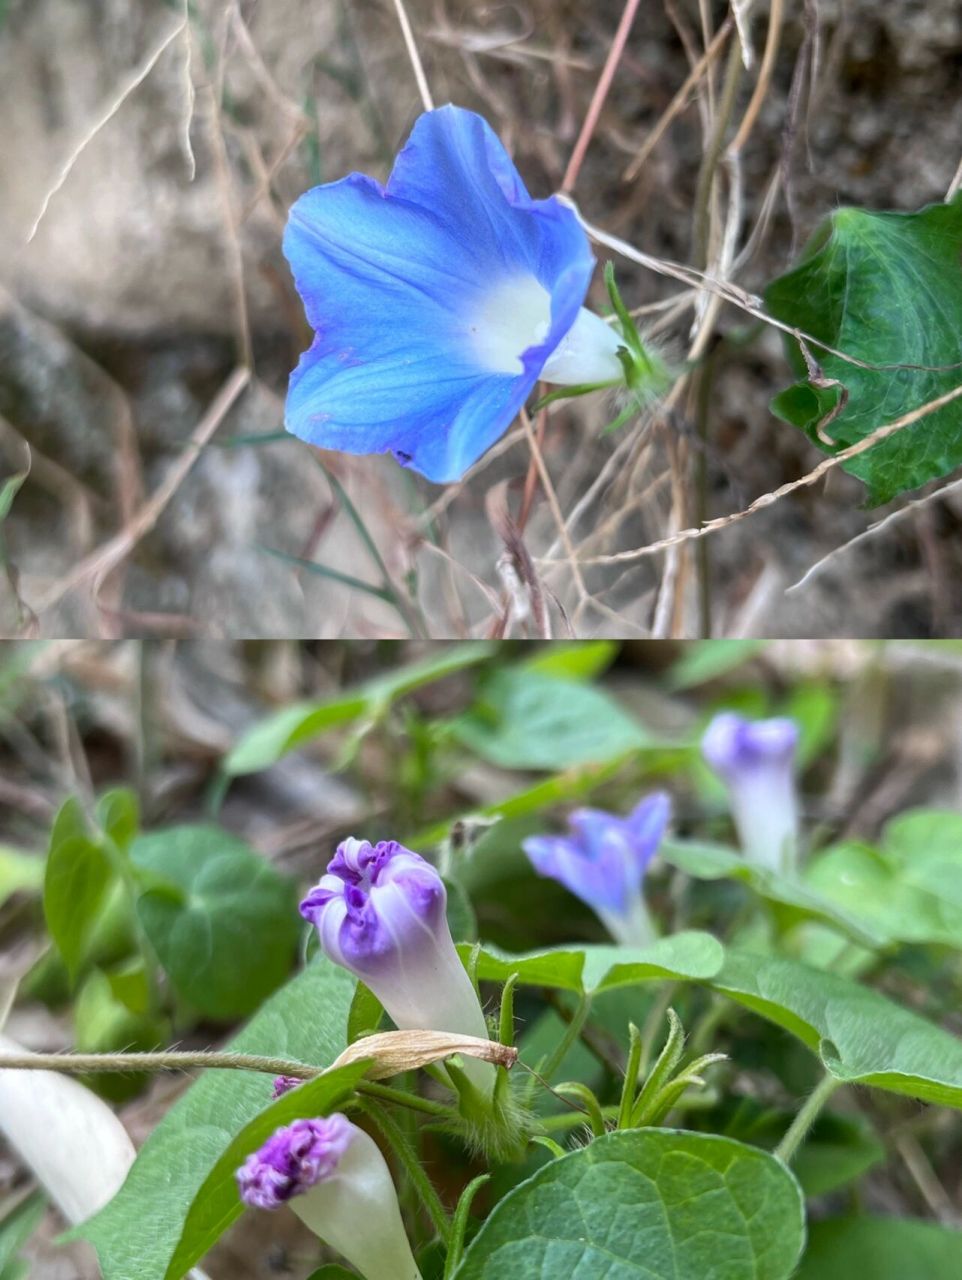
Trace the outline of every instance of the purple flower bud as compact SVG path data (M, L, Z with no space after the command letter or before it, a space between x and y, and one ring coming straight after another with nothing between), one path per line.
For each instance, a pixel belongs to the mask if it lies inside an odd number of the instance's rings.
M422 1280L403 1227L396 1192L386 1163L374 1140L340 1113L323 1118L298 1120L276 1131L260 1150L250 1156L236 1174L241 1198L249 1206L273 1210L286 1202L311 1230L345 1257L368 1280Z
M794 762L799 733L796 723L787 717L751 722L734 713L721 713L710 722L702 741L702 752L706 761L727 786L732 813L744 854L749 861L776 871L789 872L795 868L798 827L798 811L794 772Z
M330 958L351 971L369 986L401 1030L436 1030L487 1038L488 1032L478 997L455 949L446 918L446 889L438 872L421 857L393 841L372 844L349 838L339 846L324 876L299 907L302 915L317 927L322 949ZM479 1079L492 1080L490 1065L466 1059L464 1068Z
M275 1078L273 1084L272 1098L275 1100L303 1083L302 1078L282 1075Z
M333 1175L355 1132L355 1127L340 1113L326 1118L298 1120L276 1132L257 1153L250 1156L237 1174L241 1197L247 1205L271 1210Z
M658 792L645 797L626 818L591 809L575 810L569 817L570 836L532 836L521 843L538 874L557 880L596 912L616 940L624 945L644 946L656 936L644 902L642 887L645 872L658 849L670 816L671 804L669 795Z

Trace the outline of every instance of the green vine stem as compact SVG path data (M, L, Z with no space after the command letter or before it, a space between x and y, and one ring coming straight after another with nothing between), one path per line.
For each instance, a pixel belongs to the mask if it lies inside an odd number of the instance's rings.
M793 1157L828 1100L843 1082L827 1073L806 1100L796 1115L789 1128L776 1148L774 1154L786 1164L790 1164Z

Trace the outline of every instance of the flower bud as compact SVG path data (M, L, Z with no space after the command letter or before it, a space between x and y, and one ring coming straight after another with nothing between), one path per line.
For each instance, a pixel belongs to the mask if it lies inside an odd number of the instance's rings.
M539 875L556 879L595 911L613 936L621 945L644 946L652 942L657 934L648 913L642 890L644 875L661 842L672 809L669 795L655 792L641 801L627 818L592 809L578 809L569 816L570 836L534 836L521 842L524 850Z
M731 810L743 852L749 861L777 872L790 873L795 869L797 855L798 809L794 773L794 763L799 727L789 718L777 718L751 722L734 713L721 713L710 722L702 741L703 757L728 788Z
M288 1202L293 1210L316 1235L345 1257L368 1280L422 1280L402 1224L396 1191L386 1162L373 1138L338 1113L318 1119L300 1119L278 1130L259 1150L250 1156L236 1174L241 1198L249 1206L272 1210Z
M440 875L427 861L394 841L371 843L349 838L339 846L324 876L299 906L302 916L317 927L322 949L332 960L348 969L370 987L400 1030L441 1030L488 1039L487 1027L478 996L455 949L446 917L446 890ZM478 1082L492 1083L491 1066L466 1058L465 1069Z

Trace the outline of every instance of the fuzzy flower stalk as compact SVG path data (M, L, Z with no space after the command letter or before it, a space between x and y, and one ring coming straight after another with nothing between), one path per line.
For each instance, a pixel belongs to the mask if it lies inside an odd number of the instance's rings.
M797 868L798 806L795 776L795 759L799 733L796 723L787 717L751 722L734 713L718 714L709 724L702 741L702 752L706 761L727 787L731 811L745 857L751 862L776 872L792 874Z
M320 1239L339 1252L368 1280L422 1280L402 1223L396 1191L386 1162L374 1140L338 1112L325 1118L298 1120L278 1130L259 1150L250 1156L236 1174L241 1199L249 1206L272 1210L286 1203Z
M385 185L359 172L307 192L292 205L283 245L315 339L291 376L285 418L287 429L310 444L357 454L388 453L436 483L456 481L500 438L541 380L581 394L607 387L636 388L642 373L634 340L583 306L596 263L576 211L556 197L533 200L502 144L481 115L450 105L420 116Z
M598 915L614 939L624 946L644 947L658 936L644 900L643 885L645 874L658 849L670 817L671 804L669 795L658 792L645 797L626 818L593 809L577 809L568 816L569 835L529 837L521 845L538 874L559 881Z
M351 838L339 845L326 873L299 906L301 915L317 927L321 947L330 959L351 971L373 991L399 1029L443 1031L488 1039L488 1030L478 996L454 946L446 916L446 888L440 875L429 862L394 841L372 843ZM495 1077L495 1067L475 1059L464 1058L464 1071L477 1087L490 1093Z

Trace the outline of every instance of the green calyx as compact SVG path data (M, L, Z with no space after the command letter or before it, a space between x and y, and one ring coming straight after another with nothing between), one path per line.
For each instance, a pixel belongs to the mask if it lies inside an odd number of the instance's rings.
M623 367L626 386L643 405L657 399L665 393L672 383L672 376L666 363L654 349L645 345L634 320L624 303L616 284L613 264L610 260L605 264L604 279L623 343L616 353Z

